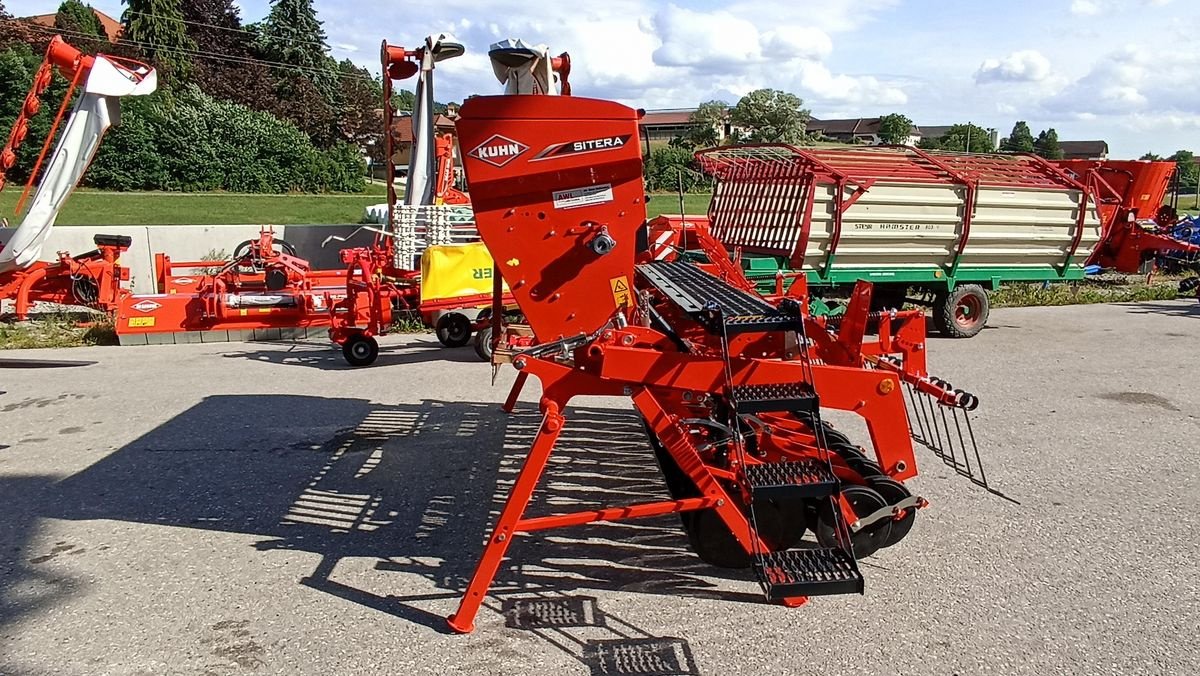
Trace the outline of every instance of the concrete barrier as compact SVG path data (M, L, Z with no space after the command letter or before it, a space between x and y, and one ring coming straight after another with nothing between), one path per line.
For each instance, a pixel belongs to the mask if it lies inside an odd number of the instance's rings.
M150 225L146 226L56 226L43 250L42 260L57 260L56 251L67 251L76 255L94 249L93 236L97 234L125 235L132 238L132 246L122 259L122 263L131 270L131 291L138 293L154 293L154 254L163 252L178 262L200 260L213 253L231 255L239 243L259 237L259 225ZM299 255L309 261L315 269L334 269L342 267L339 257L339 249L369 245L374 234L366 231L351 235L362 226L355 225L289 225L274 226L275 234L295 246ZM347 242L331 242L323 248L322 244L329 236L350 237ZM0 243L7 242L14 229L0 229Z

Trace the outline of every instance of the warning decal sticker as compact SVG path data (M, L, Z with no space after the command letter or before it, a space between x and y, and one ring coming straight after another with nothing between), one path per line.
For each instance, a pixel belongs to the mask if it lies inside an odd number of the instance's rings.
M614 200L613 190L610 183L553 192L553 203L555 209L570 209L610 202Z
M610 285L615 303L618 308L624 307L625 308L632 307L632 295L627 276L621 276L610 279Z

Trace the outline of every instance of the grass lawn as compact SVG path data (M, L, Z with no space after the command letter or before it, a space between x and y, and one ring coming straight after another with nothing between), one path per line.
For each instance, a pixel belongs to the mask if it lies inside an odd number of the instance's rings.
M223 193L112 193L82 190L75 193L69 198L58 220L58 225L165 225L188 224L202 225L221 224L355 224L360 222L368 206L385 202L384 186L372 183L364 194L298 195L254 195ZM662 213L679 213L678 197L674 195L655 195L650 199L649 208L652 217ZM0 193L0 213L13 221L14 207L20 195L19 185ZM690 214L706 214L710 197L706 194L685 195L685 210Z
M297 195L252 195L225 193L112 193L82 190L75 192L68 200L58 220L58 225L165 225L188 224L204 225L217 224L340 224L360 222L368 206L385 201L383 185L371 184L363 194ZM20 192L19 186L13 186L0 194L0 212L11 220Z
M650 196L647 208L650 218L663 214L678 214L680 210L678 194L655 194ZM684 194L684 212L689 215L702 215L707 214L712 195L706 193L699 194Z

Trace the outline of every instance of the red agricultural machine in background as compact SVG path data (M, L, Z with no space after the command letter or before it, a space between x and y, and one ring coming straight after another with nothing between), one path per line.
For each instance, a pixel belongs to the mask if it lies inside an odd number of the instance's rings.
M0 190L5 186L7 172L15 166L16 152L29 134L29 119L41 112L41 100L57 72L70 83L16 210L19 214L32 193L32 200L22 222L0 248L0 300L14 300L16 318L26 320L35 301L85 306L108 312L114 311L128 291L121 285L128 280L128 270L120 265L119 257L132 244L127 236L95 235L96 250L81 254L58 252L55 262L40 261L43 247L52 230L60 208L85 173L107 129L118 121L121 96L146 95L157 89L156 71L142 63L105 55L87 56L56 35L50 43L0 157ZM82 91L73 108L67 110L77 91ZM61 127L62 133L51 155L50 150Z
M978 399L924 374L924 317L919 313L869 313L870 285L860 284L835 335L809 314L802 281L765 300L727 258L716 254L708 265L650 250L636 112L616 103L570 97L474 97L462 107L458 128L467 156L465 166L479 231L528 323L532 345L510 355L518 374L514 395L532 375L541 381L543 421L450 626L468 633L512 538L521 532L678 513L694 551L709 564L733 568L753 568L768 598L794 607L813 595L863 592L864 582L855 560L903 540L925 502L902 483L918 474L908 420L915 415L930 423L922 437L961 472L986 485L967 415ZM536 518L523 516L564 425L566 405L577 396L628 396L643 419L672 500ZM865 421L873 447L872 458L821 418L827 408L855 413ZM880 341L862 340L869 320L881 324ZM797 546L809 527L817 537L817 548ZM918 402L906 409L904 392L915 395ZM501 147L517 149L493 162Z
M412 117L413 137L403 198L397 194L395 164L387 162L388 206L385 226L361 228L375 234L371 245L341 250L342 269L314 270L287 244L265 228L258 240L240 244L230 262L175 261L162 253L155 258L156 294L126 298L117 311L117 331L123 342L140 338L148 342L193 342L198 339L289 337L296 331L329 326L329 335L352 366L373 364L380 351L376 337L387 332L397 312L415 313L436 329L439 340L450 348L468 344L474 332L488 325L490 311L511 312L511 297L503 297L493 310L493 262L476 231L468 195L455 188L455 145L451 136L434 134L433 75L437 64L465 53L463 47L448 34L427 37L423 48L409 49L383 43L382 50L384 120L393 120L393 81L418 76ZM501 82L523 94L568 89L569 58L548 56L545 48L510 40L493 47L492 57L504 59ZM385 156L394 157L392 134L385 137Z
M1171 230L1178 220L1178 212L1164 203L1176 168L1175 162L1131 160L1064 160L1056 163L1072 175L1091 186L1104 226L1103 236L1087 263L1126 273L1142 272L1159 257L1194 257L1200 253L1200 246L1173 236Z

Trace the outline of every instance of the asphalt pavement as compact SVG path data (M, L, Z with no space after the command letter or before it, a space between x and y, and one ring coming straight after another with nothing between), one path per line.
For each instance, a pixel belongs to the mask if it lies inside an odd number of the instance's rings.
M930 340L930 370L982 398L974 421L989 481L1011 500L979 490L922 449L914 489L929 500L907 540L862 562L866 595L817 598L797 610L765 604L749 574L710 568L692 555L675 517L547 531L515 541L471 636L447 634L443 617L453 611L538 422L531 386L515 416L498 411L514 372L503 368L496 381L470 349L442 350L431 336L388 337L376 366L350 370L336 350L321 344L206 344L1 353L0 387L0 674L847 674L1194 674L1200 672L1200 544L1200 442L1200 305L1183 302L995 310L988 329L971 341ZM579 399L568 411L567 428L532 513L651 500L666 496L644 437L625 399ZM50 369L29 368L40 360L79 361Z

